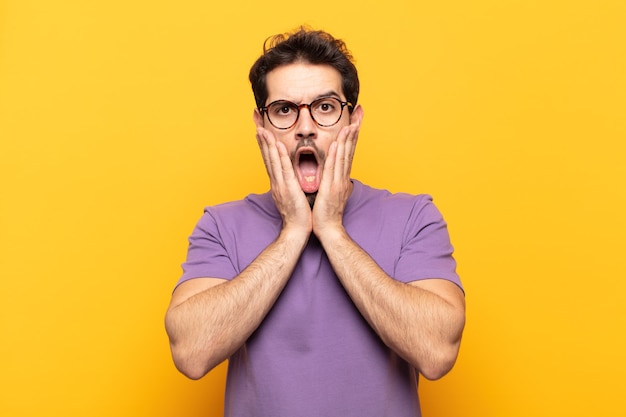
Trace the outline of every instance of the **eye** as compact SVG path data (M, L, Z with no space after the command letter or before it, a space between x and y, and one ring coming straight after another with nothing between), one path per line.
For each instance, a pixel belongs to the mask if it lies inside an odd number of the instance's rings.
M283 117L291 115L297 113L297 107L295 104L285 101L275 102L270 105L269 110L272 115Z
M314 104L313 106L316 112L323 113L332 113L337 109L338 105L337 101L333 99L329 98L325 98L327 99L321 99Z

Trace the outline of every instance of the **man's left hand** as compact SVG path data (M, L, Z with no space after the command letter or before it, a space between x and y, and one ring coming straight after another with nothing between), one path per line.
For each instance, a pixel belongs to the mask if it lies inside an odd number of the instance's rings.
M348 199L352 191L353 185L350 179L351 167L360 128L359 123L353 123L340 131L336 141L331 144L328 153L323 169L321 182L313 208L313 231L320 240L327 234L341 232L343 228L343 214Z

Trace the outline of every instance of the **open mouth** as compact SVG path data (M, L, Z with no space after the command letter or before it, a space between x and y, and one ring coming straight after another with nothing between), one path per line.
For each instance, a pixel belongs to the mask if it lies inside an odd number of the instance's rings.
M299 183L302 189L306 193L312 193L318 191L320 180L319 165L318 157L314 150L309 148L300 149L296 155L296 172Z

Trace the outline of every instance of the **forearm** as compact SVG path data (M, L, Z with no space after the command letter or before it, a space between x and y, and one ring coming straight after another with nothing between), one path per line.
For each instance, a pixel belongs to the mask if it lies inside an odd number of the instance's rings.
M200 378L211 369L233 354L248 338L260 324L280 294L291 274L307 241L306 235L283 231L278 238L271 244L243 271L235 278L197 293L183 300L179 300L170 307L166 316L166 327L169 336L175 364L184 374L194 379Z
M365 251L352 241L344 230L340 230L320 239L335 271L344 287L361 313L385 344L410 363L425 376L430 379L436 379L442 376L452 368L457 355L464 323L464 304L454 297L449 298L422 288L394 280L385 273Z

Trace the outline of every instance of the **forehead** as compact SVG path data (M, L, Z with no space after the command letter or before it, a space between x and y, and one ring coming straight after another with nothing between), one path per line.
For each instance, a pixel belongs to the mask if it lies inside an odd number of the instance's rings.
M342 79L340 73L335 69L328 65L317 65L305 63L294 63L275 68L266 75L266 82L268 94L268 103L277 100L288 100L298 103L309 102L321 96L334 95L343 99L342 84Z

